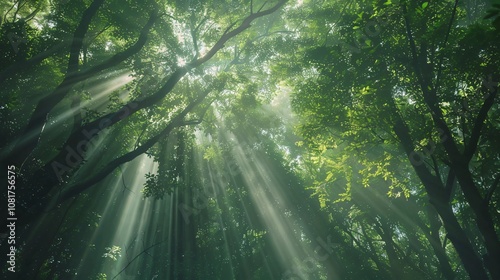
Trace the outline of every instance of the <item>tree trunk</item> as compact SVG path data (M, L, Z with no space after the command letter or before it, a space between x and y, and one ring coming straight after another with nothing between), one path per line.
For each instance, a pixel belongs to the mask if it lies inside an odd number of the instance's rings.
M439 262L440 271L443 277L448 280L454 280L455 278L454 272L449 262L449 260L445 250L441 245L439 234L439 229L441 226L439 219L435 212L435 209L432 209L432 206L429 205L426 213L428 217L430 225L430 234L426 235L432 248L433 248L435 254Z
M415 152L413 148L413 143L408 128L404 122L399 118L394 126L394 130L402 144L405 151L414 169L421 181L430 199L430 202L435 208L442 219L449 238L456 250L463 264L465 269L471 278L475 280L487 280L488 276L481 260L473 248L471 243L458 221L452 210L444 187L440 179L430 173L426 166L420 163L414 161Z

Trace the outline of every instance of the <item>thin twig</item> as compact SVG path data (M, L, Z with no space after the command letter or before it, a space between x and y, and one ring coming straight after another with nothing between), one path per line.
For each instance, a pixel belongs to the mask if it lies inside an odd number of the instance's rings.
M154 247L164 242L164 240L161 241L150 246L145 249L137 255L130 261L125 265L123 269L118 272L112 279L113 280L115 279L126 269L138 258L143 254L146 254L148 250L149 250Z
M486 205L488 205L493 195L493 194L498 186L500 182L500 172L495 179L486 196L484 200L485 200Z

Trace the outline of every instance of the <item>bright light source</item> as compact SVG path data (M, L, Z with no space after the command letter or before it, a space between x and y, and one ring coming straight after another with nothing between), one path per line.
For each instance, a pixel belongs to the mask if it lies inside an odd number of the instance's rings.
M186 63L185 59L179 57L178 56L177 61L178 66L185 66L186 64Z

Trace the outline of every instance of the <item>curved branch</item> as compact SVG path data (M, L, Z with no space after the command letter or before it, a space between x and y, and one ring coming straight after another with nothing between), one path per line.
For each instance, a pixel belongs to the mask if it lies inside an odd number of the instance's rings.
M128 267L139 257L143 254L146 254L148 250L149 250L154 247L164 242L164 240L162 240L150 246L145 249L140 253L137 255L125 265L123 269L118 272L112 279L113 280L115 279Z
M500 182L500 174L498 174L495 179L486 196L484 200L485 200L486 205L488 205L492 197Z
M277 10L287 2L287 0L282 0L273 7L263 11L259 11L263 8L261 7L257 13L254 13L245 18L241 24L236 28L230 31L228 31L234 24L230 25L226 31L210 50L203 57L193 60L186 66L191 69L196 67L202 64L212 58L224 45L228 40L242 32L250 27L252 22L256 19L272 13Z
M456 14L458 4L458 0L455 0L455 1L452 13L448 26L445 38L443 45L443 48L447 45L448 39L451 32L452 25ZM436 91L439 87L440 79L441 75L443 59L444 59L444 55L442 52L439 60L438 71L436 77L436 83L435 85Z
M172 91L179 80L191 70L199 66L214 56L219 50L223 48L225 43L230 39L234 37L250 27L251 22L260 17L270 14L278 9L288 1L284 0L267 10L252 14L245 18L241 24L236 28L230 31L224 33L207 54L200 58L194 60L173 72L164 85L155 93L143 99L135 99L126 104L119 110L105 115L83 126L79 132L73 133L68 137L66 143L62 146L69 147L75 147L84 136L84 131L97 131L93 138L101 132L102 123L105 122L108 127L130 116L140 110L154 105L159 102ZM43 172L50 172L52 162L63 162L68 151L62 150L40 170ZM229 30L233 24L226 30Z
M494 103L495 98L498 92L498 87L496 87L489 95L485 100L474 122L474 125L472 130L470 139L464 154L464 159L466 163L470 162L477 149L478 144L481 134L482 129L483 127L489 111L492 107Z
M7 16L12 10L16 5L17 4L21 1L19 0L18 1L14 1L12 6L6 11L3 18L3 22L8 22L7 20Z
M455 183L455 175L452 169L450 167L450 170L449 170L446 182L445 187L446 198L448 202L451 201L452 196L453 194Z
M3 83L7 79L15 74L21 70L24 70L33 66L41 62L47 58L55 54L65 48L69 46L69 41L63 40L62 42L36 55L25 61L15 63L9 66L4 70L0 74L0 83Z
M73 197L74 197L98 183L111 173L121 165L130 161L131 161L140 155L146 152L161 139L170 134L172 130L178 127L186 125L184 121L184 117L203 101L207 95L211 92L212 88L209 88L199 96L196 100L192 102L176 116L169 123L160 133L146 141L145 143L133 150L111 161L96 174L93 176L83 181L78 182L66 188L62 192L53 202L51 207L50 205L49 210L56 206Z
M148 34L157 18L157 13L155 10L150 17L147 23L143 28L137 41L127 49L121 52L116 54L107 60L91 68L78 72L70 73L71 69L78 68L78 60L76 66L71 63L68 67L68 72L65 78L51 94L41 99L36 106L34 111L22 135L18 138L19 141L10 154L14 157L11 162L22 162L27 158L29 154L36 146L43 129L47 114L65 97L76 83L83 81L93 76L106 69L116 66L141 50L147 41ZM79 41L78 46L83 46L83 40Z
M90 6L83 12L82 18L74 33L72 42L70 48L70 56L68 60L67 73L68 74L78 71L79 61L79 56L83 43L83 39L89 28L91 20L95 15L102 4L103 4L104 0L94 0Z

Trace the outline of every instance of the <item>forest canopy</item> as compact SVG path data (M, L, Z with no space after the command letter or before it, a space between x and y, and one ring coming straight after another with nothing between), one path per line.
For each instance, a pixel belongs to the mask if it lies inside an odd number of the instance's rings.
M2 165L2 218L6 224L0 233L2 273L8 279L357 279L500 279L500 113L497 94L500 75L500 3L495 0L436 1L238 0L225 1L95 0L10 0L0 2L0 161Z

